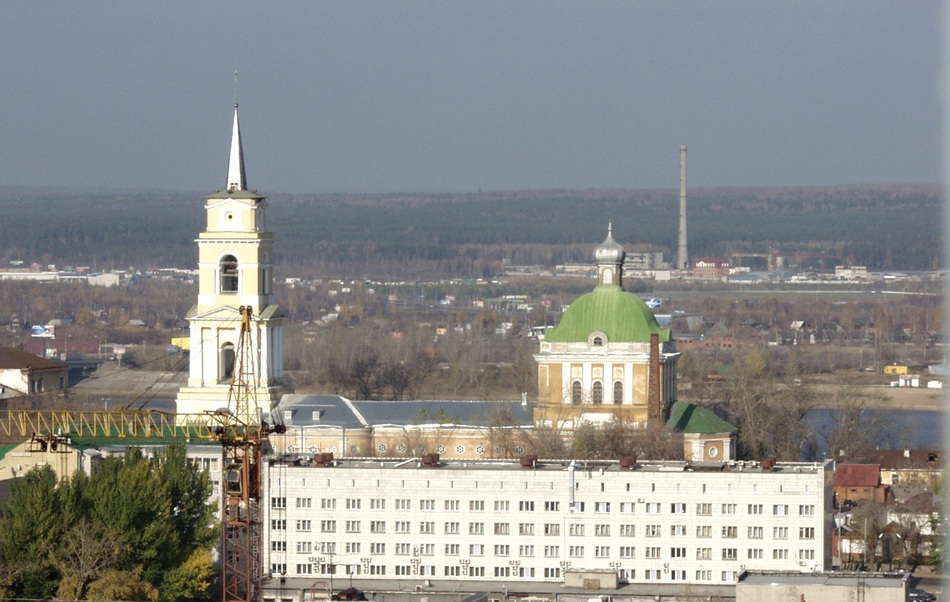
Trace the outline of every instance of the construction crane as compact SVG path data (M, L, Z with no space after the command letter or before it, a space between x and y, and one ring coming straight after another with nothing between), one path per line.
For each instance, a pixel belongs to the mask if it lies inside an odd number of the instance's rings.
M118 439L133 444L160 439L217 441L222 447L223 468L221 520L222 530L221 553L223 602L260 602L262 573L262 539L260 503L260 471L262 447L270 433L282 433L286 429L277 421L273 424L259 417L256 394L252 326L252 307L240 306L241 323L228 395L228 407L204 414L179 415L148 410L80 411L57 410L51 411L9 410L0 412L0 440L29 442L31 452L66 451L76 438Z

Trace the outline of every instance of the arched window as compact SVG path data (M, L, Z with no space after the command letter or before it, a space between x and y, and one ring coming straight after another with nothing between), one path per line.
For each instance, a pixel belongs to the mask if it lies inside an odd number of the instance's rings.
M222 293L234 293L238 292L238 263L237 258L232 255L226 255L221 259L219 268L220 270L220 281L221 285L220 289Z
M600 337L595 337L592 342L593 346L598 347L603 346L603 339Z
M580 380L576 380L572 382L572 387L571 394L572 404L576 405L581 403L582 386Z
M233 373L235 361L235 346L231 343L226 343L220 348L219 359L220 364L219 368L219 372L221 376L220 382L228 382L231 380Z
M623 382L619 380L614 382L614 386L613 399L614 404L623 404Z
M593 384L592 392L593 404L603 404L603 383L599 381L595 381Z

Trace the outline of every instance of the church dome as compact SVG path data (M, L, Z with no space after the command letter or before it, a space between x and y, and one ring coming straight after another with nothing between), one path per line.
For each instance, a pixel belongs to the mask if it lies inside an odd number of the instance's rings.
M598 246L594 252L594 259L597 264L619 264L623 262L626 254L624 250L612 237L612 227L609 227L606 239Z
M641 298L616 286L597 286L595 290L580 297L572 303L562 317L557 327L547 331L544 341L555 342L587 342L593 333L602 333L609 343L633 342L640 343L649 343L651 335L655 333L659 335L659 341L668 342L672 339L670 329L664 329L659 326L652 311Z

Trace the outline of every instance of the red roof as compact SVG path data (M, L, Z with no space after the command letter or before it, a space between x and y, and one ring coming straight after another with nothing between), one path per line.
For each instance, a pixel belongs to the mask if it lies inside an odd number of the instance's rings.
M833 485L836 487L876 487L880 485L880 465L872 464L838 464L833 475Z
M62 369L67 368L65 364L47 359L13 348L0 348L0 370L16 370L33 369L37 370L52 369Z
M876 462L886 469L925 469L939 470L943 467L941 451L937 450L869 450L862 453L862 457Z

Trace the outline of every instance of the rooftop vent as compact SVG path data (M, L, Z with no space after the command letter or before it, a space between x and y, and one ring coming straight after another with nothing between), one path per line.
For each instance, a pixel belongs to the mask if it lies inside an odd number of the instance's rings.
M523 469L532 469L537 467L537 461L538 457L535 455L525 455L520 458L520 464Z
M438 466L440 459L440 455L436 453L430 453L422 456L422 467L429 467L433 468Z
M776 458L764 458L759 462L763 472L771 472L774 468L776 462Z
M628 456L621 457L619 462L621 470L627 471L632 470L636 467L637 461L637 455L630 455Z

